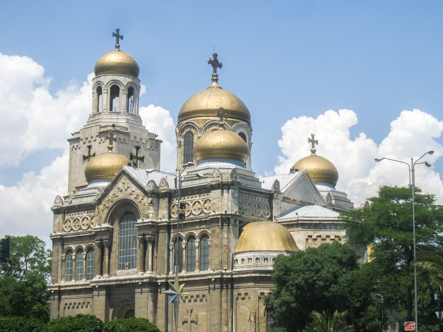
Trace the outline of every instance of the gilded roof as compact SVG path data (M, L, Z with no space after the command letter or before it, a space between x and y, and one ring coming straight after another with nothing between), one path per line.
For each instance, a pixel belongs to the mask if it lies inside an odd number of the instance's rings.
M230 92L221 88L218 84L216 80L213 80L212 84L206 89L195 94L186 101L179 112L178 121L179 122L193 118L202 117L218 117L217 112L219 112L220 108L223 108L225 116L229 119L234 119L244 121L250 123L250 114L248 109L244 103L236 96Z
M238 160L245 163L249 155L249 150L245 141L237 134L228 130L219 129L205 133L201 138L196 141L194 148L194 159L198 162L202 160L215 159L220 158Z
M138 65L136 61L128 54L118 49L117 49L102 56L97 62L95 66L94 71L96 76L107 74L123 74L138 77L140 70Z
M243 231L239 239L235 253L259 251L272 251L293 252L299 250L294 239L288 230L283 226L277 223L269 221L262 221L258 222L252 222L246 225L243 229Z
M339 177L338 172L336 168L330 161L323 157L313 154L309 156L304 158L303 158L293 165L291 172L306 170L311 178L316 183L326 183L330 184L334 186L336 185Z
M113 179L118 172L124 167L122 166L128 165L129 161L127 158L119 154L112 152L106 152L92 158L88 163L85 168L85 175L86 179L89 183L94 180L109 180Z

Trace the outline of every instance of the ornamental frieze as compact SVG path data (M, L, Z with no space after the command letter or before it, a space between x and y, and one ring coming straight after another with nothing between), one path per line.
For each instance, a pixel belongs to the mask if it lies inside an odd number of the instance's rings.
M196 216L204 214L211 214L211 199L209 194L204 194L202 195L194 195L181 198L181 202L185 204L185 217ZM176 199L174 199L171 206L171 218L177 218L179 209L178 207L178 203Z
M66 214L65 219L63 223L63 232L81 231L90 229L96 226L96 219L94 215L94 211L81 211L83 212L72 213Z
M256 196L248 194L243 194L239 193L239 213L244 215L267 219L271 217L271 210L269 202L267 198L265 197Z

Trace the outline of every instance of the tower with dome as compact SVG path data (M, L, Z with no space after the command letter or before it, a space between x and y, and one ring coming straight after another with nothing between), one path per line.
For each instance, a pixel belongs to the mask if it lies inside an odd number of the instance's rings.
M337 190L338 172L332 163L316 154L314 142L309 156L296 162L288 173L260 178L254 173L251 160L252 138L252 113L238 97L218 85L218 69L223 67L215 52L207 62L213 67L210 86L185 101L178 115L176 131L177 149L177 175L162 171L160 165L160 142L155 134L146 130L139 114L140 70L136 60L120 49L121 34L117 29L115 50L104 55L96 62L92 90L93 98L90 117L85 125L69 139L70 149L68 194L56 197L52 209L54 214L52 235L53 253L50 289L51 318L81 314L92 314L107 322L117 318L146 317L164 331L172 331L175 324L174 306L168 304L168 291L177 271L179 281L185 285L184 303L180 304L177 323L179 331L267 331L273 326L272 312L264 307L264 296L273 290L271 276L275 257L332 241L346 241L338 213L353 207L346 194Z

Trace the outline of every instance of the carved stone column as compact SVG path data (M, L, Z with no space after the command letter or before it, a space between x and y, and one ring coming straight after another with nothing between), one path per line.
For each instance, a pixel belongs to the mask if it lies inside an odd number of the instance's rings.
M97 240L95 241L94 260L94 274L95 274L94 278L96 278L102 275L102 253L103 247L102 242L101 240Z
M60 275L60 282L64 282L65 281L66 271L66 254L62 254L61 257L62 261Z
M109 262L110 256L109 258L110 248L110 241L107 239L102 240L102 241L104 248L103 268L103 276L109 276Z
M146 254L146 259L145 266L146 272L149 272L153 271L153 248L154 236L150 234L146 236L147 247Z
M72 267L73 265L72 272L72 281L76 281L76 253L73 253L72 256Z
M186 272L187 268L187 244L184 240L182 243L183 252L182 267L182 272Z
M199 240L195 240L196 254L196 266L195 270L196 272L200 271L200 253L199 242L200 242Z
M169 249L170 254L169 255L169 259L170 265L169 274L173 274L175 273L174 266L174 252L173 247L174 249L174 244L172 243L170 243L169 247L170 251Z
M138 274L143 272L144 270L143 264L144 260L144 254L145 252L144 247L145 239L144 235L140 235L138 236L137 237L138 241L137 260L137 270L136 268L137 274Z

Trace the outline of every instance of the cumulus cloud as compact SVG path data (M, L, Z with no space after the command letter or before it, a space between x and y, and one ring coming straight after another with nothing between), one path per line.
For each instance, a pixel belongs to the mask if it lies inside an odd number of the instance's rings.
M151 105L140 108L140 113L144 125L149 131L157 134L159 139L163 141L161 147L161 169L170 172L175 172L176 166L176 151L175 128L172 117L169 111L157 106Z
M428 114L419 110L403 111L396 120L392 121L389 135L378 145L363 133L354 138L350 138L350 128L358 122L357 115L351 110L327 111L316 118L303 116L289 120L282 128L282 137L279 143L282 154L277 165L273 171L278 174L287 173L291 166L300 159L310 154L307 139L313 132L319 141L317 148L317 154L330 160L336 167L340 176L336 189L346 191L350 198L358 205L363 202L369 197L374 196L381 185L393 185L404 186L409 183L407 166L387 161L376 163L373 158L383 156L408 162L411 155L417 158L430 149L436 152L431 156L426 156L426 160L432 163L443 154L443 147L434 140L441 135L443 128L443 122ZM443 185L440 175L431 168L419 165L416 170L416 185L422 188L425 192L436 195L439 203L443 202Z

